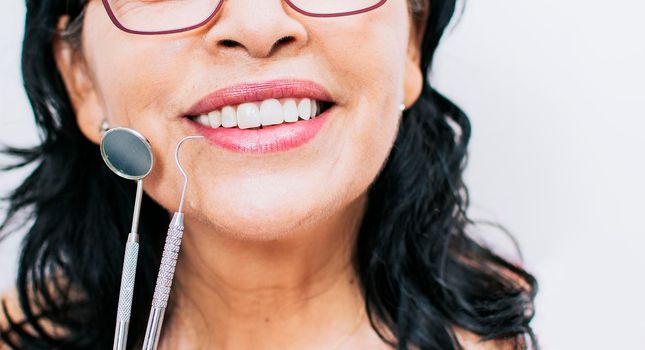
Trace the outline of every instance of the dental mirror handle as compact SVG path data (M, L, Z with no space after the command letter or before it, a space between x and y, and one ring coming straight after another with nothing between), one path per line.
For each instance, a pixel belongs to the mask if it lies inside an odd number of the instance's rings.
M138 239L138 234L130 232L126 246L121 282L121 287L119 299L117 320L113 350L124 350L126 349L133 294L139 246Z
M143 189L142 180L137 180L137 191L131 232L128 236L125 250L120 290L118 305L118 309L113 350L126 350L129 323L130 319L137 264L139 247L139 236L137 232Z
M149 318L143 345L143 350L156 350L158 345L160 335L164 317L169 298L178 256L180 249L183 233L183 214L179 212L175 212L169 227L165 243L157 279Z

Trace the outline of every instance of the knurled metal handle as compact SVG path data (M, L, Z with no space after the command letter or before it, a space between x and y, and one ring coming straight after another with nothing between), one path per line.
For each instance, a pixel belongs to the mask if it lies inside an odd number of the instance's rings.
M153 297L152 305L144 339L143 350L153 350L157 349L165 312L169 299L177 261L179 255L183 234L183 214L179 213L175 213L169 227L167 234Z
M183 235L183 226L176 226L171 224L168 230L168 232L164 247L161 263L159 270L152 302L152 307L162 308L166 308L167 306L171 290L175 270Z
M118 309L118 320L129 321L131 316L131 311L136 272L138 256L139 244L138 242L127 242L126 247L122 275Z
M136 233L130 233L126 244L120 289L118 305L117 318L113 350L122 350L126 349L128 331L132 305L139 249L138 236Z

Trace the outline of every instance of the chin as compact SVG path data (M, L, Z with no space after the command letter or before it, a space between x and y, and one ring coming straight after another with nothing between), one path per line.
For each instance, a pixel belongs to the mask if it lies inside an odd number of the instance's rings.
M245 208L248 210L231 210L203 212L197 215L205 225L212 227L207 231L216 232L232 239L254 241L270 241L293 238L305 231L314 227L316 223L323 219L322 215L323 211L319 209L300 207L296 209L285 209L281 207L275 207L268 211L256 210L257 207Z
M303 228L294 223L299 219L282 220L260 221L256 219L251 221L241 221L224 223L225 230L221 232L230 238L238 240L264 242L280 240L285 240L296 237ZM311 218L306 217L301 220L306 221L311 220ZM221 227L221 222L216 224Z

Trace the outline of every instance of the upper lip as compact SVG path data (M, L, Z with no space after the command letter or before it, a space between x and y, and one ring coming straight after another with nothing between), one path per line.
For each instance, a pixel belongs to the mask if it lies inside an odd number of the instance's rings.
M247 102L260 101L273 98L277 99L290 97L299 98L309 98L321 101L331 102L332 99L328 91L320 85L312 81L306 80L300 80L286 79L284 80L276 80L238 84L214 91L201 99L188 110L187 115L192 116L196 116L214 111L228 105L232 106Z

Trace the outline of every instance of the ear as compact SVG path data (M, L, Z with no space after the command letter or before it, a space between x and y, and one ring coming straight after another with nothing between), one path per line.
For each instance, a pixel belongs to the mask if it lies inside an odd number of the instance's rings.
M62 34L68 24L69 20L69 16L64 16L59 19L57 26L57 34L54 38L53 43L54 57L75 113L77 123L82 133L91 141L96 144L99 144L102 136L100 130L101 124L104 119L104 114L100 106L99 100L81 51L81 45L74 45L64 38Z
M412 33L409 40L404 71L404 103L407 109L417 100L421 93L423 85L423 74L420 65L420 42L415 34Z

